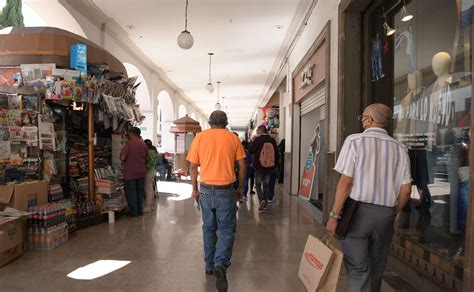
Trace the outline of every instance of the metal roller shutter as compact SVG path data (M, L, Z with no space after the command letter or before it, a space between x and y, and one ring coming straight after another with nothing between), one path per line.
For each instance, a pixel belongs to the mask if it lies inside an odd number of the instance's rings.
M326 96L325 97L326 86L321 86L313 95L303 101L300 106L301 115L304 115L312 111L325 104Z

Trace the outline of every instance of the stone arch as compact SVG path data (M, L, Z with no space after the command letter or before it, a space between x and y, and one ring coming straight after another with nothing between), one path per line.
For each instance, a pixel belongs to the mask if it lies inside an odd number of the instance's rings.
M60 1L49 1L47 5L45 5L44 1L30 0L23 0L22 5L22 11L24 18L25 26L47 26L60 28L81 36L87 38L91 39L85 32L82 26L76 19ZM0 3L7 2L5 1L0 1Z
M158 95L158 132L159 136L158 147L161 152L174 152L174 147L175 143L173 134L169 132L171 126L172 126L175 119L175 115L174 106L170 95L166 90L162 90Z

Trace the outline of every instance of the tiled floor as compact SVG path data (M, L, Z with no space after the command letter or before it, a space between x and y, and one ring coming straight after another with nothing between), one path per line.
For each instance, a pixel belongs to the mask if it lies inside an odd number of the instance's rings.
M187 185L160 184L160 191L169 192L161 194L158 204L157 212L136 218L125 217L117 220L115 224L103 224L79 231L77 235L66 244L51 251L29 251L21 257L0 270L0 291L124 291L215 291L215 277L204 275L204 270L200 213L194 208ZM283 196L280 191L275 201L266 212L258 213L257 208L257 199L255 195L247 202L239 207L238 218L238 228L232 263L228 271L229 291L306 291L297 276L299 264L308 233L320 236L324 231L323 226L316 223L307 210L297 199ZM126 260L132 262L123 268L94 280L76 280L66 277L69 272L98 260ZM347 286L345 276L341 275L337 291L345 291ZM391 291L384 283L383 291Z

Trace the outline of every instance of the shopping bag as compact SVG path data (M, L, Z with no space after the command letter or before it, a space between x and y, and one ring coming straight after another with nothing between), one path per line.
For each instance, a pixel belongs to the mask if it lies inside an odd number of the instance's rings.
M329 266L324 279L321 281L317 290L319 292L335 292L336 290L342 264L344 255L340 249L334 248L333 251L333 257L330 266Z
M309 234L308 237L298 272L298 276L308 291L314 292L324 280L333 258L333 250L326 245L323 241Z

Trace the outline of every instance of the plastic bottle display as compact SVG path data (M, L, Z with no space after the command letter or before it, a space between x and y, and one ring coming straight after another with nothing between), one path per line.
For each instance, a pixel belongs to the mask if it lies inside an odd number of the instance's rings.
M67 201L61 201L63 202L52 203L36 206L29 209L29 212L34 213L29 217L28 232L28 240L30 249L50 250L64 243L68 240L68 225L66 222L66 206L72 204Z

